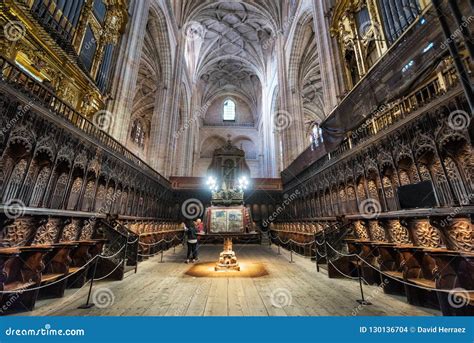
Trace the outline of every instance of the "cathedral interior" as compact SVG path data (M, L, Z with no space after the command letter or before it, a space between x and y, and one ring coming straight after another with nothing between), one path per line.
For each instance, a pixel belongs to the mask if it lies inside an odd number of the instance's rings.
M474 171L472 114L474 110L474 2L470 0L5 0L0 1L0 302L0 315L183 316L451 316L474 315Z

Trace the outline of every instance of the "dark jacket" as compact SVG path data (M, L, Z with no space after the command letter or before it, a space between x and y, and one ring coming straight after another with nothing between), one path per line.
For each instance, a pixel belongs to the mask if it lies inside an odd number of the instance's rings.
M185 232L186 230L186 239L188 240L192 240L197 239L197 232L195 227L193 226L189 227L186 227Z

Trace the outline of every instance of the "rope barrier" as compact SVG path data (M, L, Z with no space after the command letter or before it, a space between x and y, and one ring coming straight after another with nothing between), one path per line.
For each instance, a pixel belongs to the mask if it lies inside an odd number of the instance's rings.
M0 294L9 294L29 292L39 290L56 284L61 282L82 271L90 264L98 258L106 259L110 259L116 256L121 252L122 252L125 247L125 244L122 248L112 255L107 256L101 255L97 255L92 258L83 265L73 272L71 273L65 274L65 276L57 280L32 288L25 287L27 288L18 289L10 291L0 291ZM119 267L115 267L114 272L117 268ZM124 261L122 261L119 265ZM39 282L41 283L41 279Z
M159 244L163 242L170 243L176 240L176 239L180 240L181 238L175 235L171 240L161 239L160 241L153 243L151 243L139 242L140 245L150 246L154 246Z
M426 287L413 283L404 281L404 280L391 275L384 272L380 270L364 259L357 254L354 254L346 255L339 252L335 249L328 243L327 244L328 246L337 253L338 253L343 256L354 256L373 269L383 275L389 278L406 285L409 286L418 288L423 289L428 291L432 291L444 293L452 293L453 291L454 290L439 289L430 287ZM474 292L474 290L463 290L463 292ZM329 262L332 264L330 261Z
M314 244L316 241L314 240L310 242L305 243L301 243L293 240L294 239L288 239L288 241L284 242L286 241L280 240L282 239L278 236L275 237L270 234L272 239L277 239L283 244L287 244L291 242L299 246L306 246Z
M301 243L294 241L292 238L285 242L278 236L274 236L270 233L271 239L277 239L280 243L285 245L291 242L299 246L306 246L312 244L317 244L318 246L322 246L326 244L332 250L339 255L345 257L355 257L357 258L379 273L389 278L408 286L414 287L425 290L446 293L452 293L453 290L440 289L429 287L422 286L411 282L407 282L402 279L396 277L386 273L380 270L367 261L357 254L346 254L341 252L334 248L331 244L326 241L319 243L316 239L311 242L305 243ZM354 277L347 275L341 271L328 259L327 260L329 264L331 264L334 269L342 275L350 279L355 280L359 277ZM328 256L327 253L323 255L316 248L316 254L323 258L327 258ZM368 285L370 284L361 276L361 280ZM296 252L296 251L291 250L296 254L300 256L307 257ZM463 290L466 292L474 292L474 290Z
M125 245L123 246L122 247L122 248L118 250L115 254L107 256L101 255L96 255L99 257L105 259L111 259L118 255L121 251L123 251L126 245Z
M132 245L130 244L134 244L139 241L139 236L137 239L131 242L129 241L127 241L127 244Z
M82 270L89 264L94 261L99 256L96 256L87 262L77 270L72 273L69 273L64 277L58 280L53 281L55 282L48 283L42 286L40 286L33 288L26 288L9 291L0 291L0 294L4 294L21 293L33 291L52 286L53 285L63 281Z
M115 267L112 271L105 276L104 276L100 278L94 278L94 281L98 281L102 280L106 278L116 271L118 268L119 267L122 265L125 260L126 259L122 259Z
M328 260L328 263L331 264L334 269L339 273L345 277L353 280L357 280L360 278L358 277L353 277L344 273L333 264L332 261ZM369 284L361 275L361 279L366 285L370 285Z
M161 250L153 254L140 254L139 252L138 256L143 257L153 257L159 254L163 251L165 250Z
M327 242L327 246L329 246L333 251L342 256L347 257L351 257L355 256L359 257L359 255L355 254L345 254L340 252L334 248L328 243Z

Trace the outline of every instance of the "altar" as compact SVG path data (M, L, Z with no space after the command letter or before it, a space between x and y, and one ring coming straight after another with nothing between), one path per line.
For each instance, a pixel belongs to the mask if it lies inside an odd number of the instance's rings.
M200 242L213 243L222 243L225 238L231 238L233 243L260 243L261 237L252 218L250 208L245 206L244 197L244 193L249 183L250 172L245 160L245 151L231 144L230 138L225 145L220 148L215 150L211 164L208 169L208 180L207 184L212 194L211 199L211 205L206 208L204 215L204 232L200 233Z
M261 237L260 233L256 229L251 217L250 209L242 205L238 206L230 206L226 207L218 206L211 206L206 209L204 217L204 232L200 234L200 242L213 243L222 243L225 238L232 238L233 243L260 243Z

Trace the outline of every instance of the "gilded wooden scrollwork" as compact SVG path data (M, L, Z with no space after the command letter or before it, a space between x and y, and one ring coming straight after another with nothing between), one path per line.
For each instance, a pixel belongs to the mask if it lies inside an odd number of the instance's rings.
M414 226L414 230L416 238L417 245L426 247L435 248L441 247L443 244L441 237L437 229L430 224L426 219L422 221L417 221Z
M75 241L77 240L80 226L80 220L78 219L72 219L72 221L64 227L62 232L61 241L65 242L68 241Z
M402 244L412 244L409 234L408 230L405 226L401 224L399 220L389 220L388 224L390 235L392 239L395 243Z
M358 221L354 222L354 229L356 234L359 239L365 240L369 240L369 236L364 222L362 221Z
M58 236L59 220L55 219L50 219L44 223L39 226L35 235L32 245L49 245L55 243Z
M29 218L20 218L15 220L11 223L6 225L0 234L0 241L3 246L20 246L27 245L31 239L33 226L33 219Z
M378 221L372 219L369 223L369 227L372 239L372 240L376 241L380 241L384 242L387 241L385 231Z
M474 232L471 223L466 219L461 219L453 221L453 222L448 229L448 235L452 244L455 249L462 251L470 252L474 252Z

